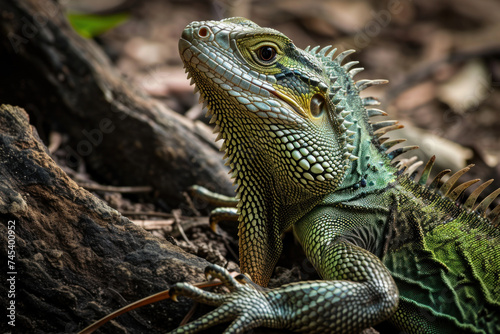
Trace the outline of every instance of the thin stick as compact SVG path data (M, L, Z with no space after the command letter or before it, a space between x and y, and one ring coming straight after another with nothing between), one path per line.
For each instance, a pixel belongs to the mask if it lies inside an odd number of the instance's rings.
M120 211L121 214L125 216L137 216L141 215L150 216L163 217L168 218L172 218L175 216L171 213L162 212L152 211L138 211L140 212L134 211Z
M137 301L126 306L102 318L96 322L92 324L80 332L78 334L88 334L93 333L97 329L106 323L122 314L126 313L137 308L157 302L163 300L171 298L169 290L165 290ZM217 279L209 282L197 283L192 285L199 288L204 288L216 286L223 284L220 280Z
M138 193L149 192L153 191L153 187L149 186L126 186L122 187L103 185L90 183L78 182L78 185L88 190L103 191L109 192L128 193Z
M173 213L175 225L183 238L190 246L194 246L193 244L187 237L182 226L180 216L180 210L176 209L177 210L172 210L172 215Z

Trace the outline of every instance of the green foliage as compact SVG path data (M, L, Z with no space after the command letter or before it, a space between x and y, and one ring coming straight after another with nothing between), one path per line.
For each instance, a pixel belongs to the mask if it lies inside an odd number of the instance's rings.
M121 13L117 14L102 16L101 15L83 14L69 13L67 16L72 27L82 36L86 38L92 38L101 34L125 22L129 18L129 14L125 13Z

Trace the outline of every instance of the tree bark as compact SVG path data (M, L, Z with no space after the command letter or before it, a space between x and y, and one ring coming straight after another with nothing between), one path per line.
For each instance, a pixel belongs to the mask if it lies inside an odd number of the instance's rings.
M145 96L122 77L112 65L107 57L93 41L85 39L76 34L68 23L60 6L52 0L2 0L0 4L0 70L2 83L0 102L25 107L37 124L37 129L42 130L38 118L50 123L50 128L69 135L71 142L65 148L67 154L64 162L75 169L83 160L86 167L105 182L118 185L132 186L137 185L152 186L158 195L171 207L176 207L182 200L182 191L194 184L200 184L219 192L233 194L233 187L219 153L214 146L197 133L192 122L170 110L158 101Z
M0 303L11 308L0 324L1 330L19 333L75 333L105 315L141 298L166 289L174 282L204 280L202 273L208 262L185 252L166 241L152 236L97 198L74 183L52 159L36 131L30 127L27 114L22 109L5 105L0 108L0 201L1 277L9 280L0 285ZM77 35L68 24L61 8L56 2L48 0L0 0L0 101L26 106L38 128L44 131L48 121L49 128L66 134L71 138L64 164L76 168L83 161L92 172L106 182L119 185L151 185L168 206L175 207L182 199L181 192L193 184L201 184L220 192L231 193L233 188L219 154L213 145L197 134L192 123L155 100L145 96L120 76L96 44ZM165 301L121 316L102 328L103 333L140 333L163 332L178 325L192 303L182 298L180 303Z
M27 114L20 108L3 105L0 109L0 205L1 272L9 281L0 284L0 299L2 305L14 305L14 309L7 312L15 317L2 319L0 328L17 333L65 333L78 331L110 312L139 299L168 288L174 282L188 280L203 281L202 270L208 263L145 231L72 181L55 163L49 156L45 147L37 138L36 132L30 128ZM187 301L183 298L180 304L166 301L140 309L134 314L123 315L102 328L103 333L143 333L161 331L177 326L188 308ZM14 318L15 328L6 324Z

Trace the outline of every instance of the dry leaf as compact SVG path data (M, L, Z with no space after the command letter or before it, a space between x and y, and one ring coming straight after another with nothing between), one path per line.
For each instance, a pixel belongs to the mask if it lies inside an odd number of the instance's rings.
M486 97L491 88L491 84L487 69L483 62L476 60L470 61L448 81L438 87L437 94L438 99L447 104L456 112L461 114L466 112L471 108L481 103Z

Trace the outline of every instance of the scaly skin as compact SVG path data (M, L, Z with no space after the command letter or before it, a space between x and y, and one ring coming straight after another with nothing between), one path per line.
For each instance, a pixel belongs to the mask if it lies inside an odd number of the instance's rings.
M463 208L453 203L470 182L449 191L465 169L443 185L438 180L425 187L431 164L425 168L420 181L413 181L412 169L417 165L394 166L391 161L412 146L387 152L396 142L385 142L380 137L386 132L400 127L395 120L370 124L368 118L386 114L370 107L378 103L372 98L361 99L358 91L385 80L362 80L355 82L351 77L361 69L348 70L358 62L341 63L350 51L334 57L329 48L306 50L298 49L290 39L277 31L260 27L247 19L236 18L220 21L192 22L183 33L178 47L186 69L204 100L224 146L234 179L237 184L241 269L259 285L266 286L282 250L282 234L291 227L306 254L324 280L293 283L274 289L261 288L241 277L237 282L223 269L213 266L207 268L209 274L224 280L233 292L223 295L204 292L181 282L171 289L172 296L183 295L219 307L205 316L174 331L174 333L192 333L220 322L233 320L225 333L239 333L257 326L284 328L307 333L354 333L385 320L410 333L487 333L500 332L500 244L500 231L491 224L500 210L496 208L487 219L484 214L489 203L482 203L476 211L470 210L477 196L473 194ZM410 176L403 173L407 166Z

